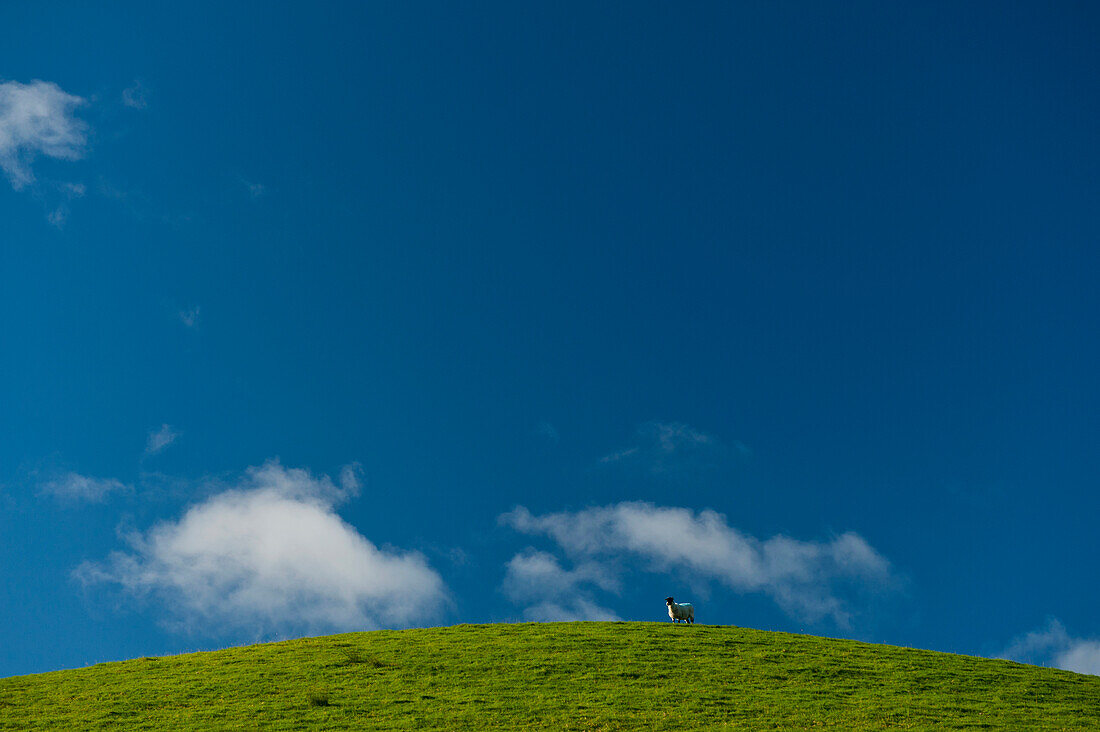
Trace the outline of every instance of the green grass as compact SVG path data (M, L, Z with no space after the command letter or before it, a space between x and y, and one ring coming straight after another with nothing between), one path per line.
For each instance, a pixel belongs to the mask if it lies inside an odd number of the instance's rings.
M111 727L119 729L516 729L796 729L818 727L849 729L1100 729L1100 678L1007 662L855 642L731 627L661 623L557 623L553 624L504 624L346 634L169 657L101 664L83 669L0 679L0 729L55 729Z

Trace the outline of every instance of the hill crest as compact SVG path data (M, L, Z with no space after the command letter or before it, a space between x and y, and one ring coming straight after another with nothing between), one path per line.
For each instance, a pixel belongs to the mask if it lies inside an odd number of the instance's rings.
M687 729L726 726L747 728L835 726L849 729L926 728L1100 729L1100 678L1003 661L849 641L723 626L630 622L469 625L343 634L174 656L107 663L81 669L0 679L0 729L123 726L129 729L201 729L235 727L412 729L419 728Z

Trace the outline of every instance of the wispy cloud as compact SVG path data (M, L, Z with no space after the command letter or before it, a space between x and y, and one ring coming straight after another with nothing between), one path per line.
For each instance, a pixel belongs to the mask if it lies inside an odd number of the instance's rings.
M651 440L661 452L669 454L681 448L703 445L708 445L714 443L714 438L685 424L679 423L669 423L651 422L642 425L639 429L639 434Z
M687 508L658 506L641 502L626 502L608 506L535 516L522 506L499 517L499 522L527 535L544 535L553 539L565 554L583 562L641 559L649 571L685 570L702 580L716 580L737 591L765 593L790 615L813 623L827 618L843 629L851 626L852 613L844 597L854 590L889 587L893 581L890 563L856 533L848 532L825 542L803 541L780 535L762 541L729 526L724 516L711 510L696 512Z
M335 505L357 494L361 487L356 467L343 470L340 482L271 462L249 469L234 484L189 509L177 521L166 521L126 538L128 549L112 553L105 561L81 564L74 575L87 584L115 584L132 596L159 601L177 627L209 633L211 628L251 631L259 635L281 632L315 632L401 626L437 616L450 601L443 580L420 553L377 547L337 514Z
M146 455L151 455L159 453L167 447L178 438L180 433L176 431L168 424L162 424L159 429L149 433L147 440L145 451Z
M54 206L52 211L47 214L47 219L49 223L59 230L64 228L70 212L69 202L75 199L82 198L86 192L86 186L82 183L65 182L56 186L62 200Z
M1051 617L1046 628L1030 632L1014 640L998 657L1002 658L1040 665L1047 665L1083 674L1100 675L1100 639L1084 639L1070 636L1061 622Z
M600 463L612 463L617 462L634 455L639 452L639 447L632 447L626 449L611 453L600 458Z
M53 226L58 229L63 229L68 219L69 210L67 206L61 205L56 208L47 214L47 221Z
M249 195L254 200L260 199L267 194L267 187L260 183L247 180L242 177L241 181Z
M86 476L73 472L67 472L39 484L39 490L42 494L51 495L65 502L103 502L109 494L131 490L128 486L115 478L99 478Z
M561 603L550 601L542 602L524 609L524 619L534 622L589 621L618 621L623 619L613 611L597 604L587 597L575 597Z
M536 434L547 441L552 443L556 443L560 441L560 435L555 426L548 422L542 421L536 427Z
M189 329L194 329L198 327L201 309L198 305L193 307L184 309L178 312L178 316L181 322Z
M146 88L140 81L135 80L132 85L123 90L121 95L123 104L128 107L134 109L145 109L148 105Z
M65 160L76 160L83 156L86 145L87 124L75 116L75 110L86 103L82 98L65 92L55 83L36 80L28 84L11 81L0 83L0 165L14 188L19 191L36 180L31 167L38 155Z
M598 605L592 597L592 588L597 587L605 591L618 592L619 586L618 578L597 562L583 562L571 570L563 569L557 557L545 552L529 550L513 557L507 564L506 573L501 589L515 603L525 605L524 617L529 620L544 622L559 620L620 620L613 611Z
M710 467L728 457L730 451L717 438L683 423L651 421L639 425L635 434L635 444L605 455L598 460L601 464L639 467L656 474ZM733 448L741 455L748 455L748 448L736 441Z

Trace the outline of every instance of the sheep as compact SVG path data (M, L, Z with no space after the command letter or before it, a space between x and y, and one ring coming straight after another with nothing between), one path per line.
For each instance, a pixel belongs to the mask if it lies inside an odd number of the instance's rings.
M668 614L674 623L683 620L687 623L694 624L694 607L689 603L676 603L671 596L666 598L666 604L668 608Z

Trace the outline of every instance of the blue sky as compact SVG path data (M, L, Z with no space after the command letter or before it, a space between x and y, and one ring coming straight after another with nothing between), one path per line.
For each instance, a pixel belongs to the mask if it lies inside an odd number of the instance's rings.
M345 4L193 3L181 8L13 1L0 6L0 676L337 630L532 619L665 620L663 597L694 601L699 620L1026 660L1100 674L1099 385L1098 14L1090 4L723 3L676 6L625 4Z

